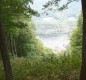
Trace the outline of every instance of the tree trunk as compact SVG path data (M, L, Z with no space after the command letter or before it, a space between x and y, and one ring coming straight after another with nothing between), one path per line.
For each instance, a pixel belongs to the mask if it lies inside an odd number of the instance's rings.
M9 44L10 51L12 55L13 56L14 56L13 49L12 41L12 37L9 33L9 42L10 46Z
M5 76L6 80L13 80L12 72L11 68L10 61L8 53L7 45L4 31L3 27L2 23L3 25L2 20L2 16L0 12L0 47L2 59L5 73ZM0 11L1 11L1 10L0 9Z
M18 55L17 54L16 48L15 37L13 37L13 50L15 55L14 56Z
M83 37L82 50L82 64L81 69L80 80L86 80L86 0L80 0L82 1L82 5L83 17Z

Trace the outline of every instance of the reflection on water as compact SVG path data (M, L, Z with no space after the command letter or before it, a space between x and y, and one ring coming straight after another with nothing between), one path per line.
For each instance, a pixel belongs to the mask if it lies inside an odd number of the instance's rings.
M69 41L68 34L61 34L63 35L52 36L48 36L38 35L38 36L44 44L46 46L54 50L65 50L67 46L69 43Z

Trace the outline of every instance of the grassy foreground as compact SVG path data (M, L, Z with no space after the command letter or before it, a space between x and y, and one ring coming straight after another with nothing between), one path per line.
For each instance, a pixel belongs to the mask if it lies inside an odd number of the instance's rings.
M13 59L11 59L11 63L14 77L14 80L79 80L80 69L81 63L81 57L80 55L76 55L72 54L74 55L63 55L59 56L53 55L40 56L31 58L22 58L24 57L19 58L17 57ZM5 80L4 78L4 74L2 64L0 61L0 80Z

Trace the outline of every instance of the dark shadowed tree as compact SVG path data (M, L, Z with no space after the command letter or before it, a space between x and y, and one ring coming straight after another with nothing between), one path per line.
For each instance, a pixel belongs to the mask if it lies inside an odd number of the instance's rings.
M8 53L7 45L5 36L3 23L2 20L2 14L0 12L0 49L3 63L5 74L6 80L13 80L12 72L11 68L10 61ZM1 11L1 6L0 9Z
M82 6L83 18L83 36L82 49L82 64L81 71L80 80L85 80L86 78L86 0L81 0L82 2Z

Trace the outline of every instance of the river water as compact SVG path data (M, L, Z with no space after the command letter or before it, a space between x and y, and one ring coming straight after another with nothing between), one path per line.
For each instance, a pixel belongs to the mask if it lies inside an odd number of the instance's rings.
M38 36L45 46L53 50L66 50L67 47L69 43L69 39L68 34L58 34L60 35L53 36L39 35Z

